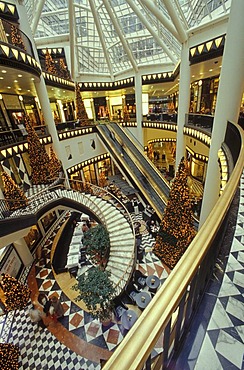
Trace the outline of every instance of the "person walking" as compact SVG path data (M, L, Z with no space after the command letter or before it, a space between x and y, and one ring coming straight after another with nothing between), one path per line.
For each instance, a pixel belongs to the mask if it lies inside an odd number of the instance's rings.
M52 298L51 296L51 300L50 315L52 311L52 315L56 317L56 319L62 318L64 315L64 310L60 300L57 296L53 296Z
M36 308L34 304L33 304L31 309L29 311L29 316L31 320L33 323L37 323L42 329L46 328L46 327L43 321L43 317L46 315L42 312L37 308Z

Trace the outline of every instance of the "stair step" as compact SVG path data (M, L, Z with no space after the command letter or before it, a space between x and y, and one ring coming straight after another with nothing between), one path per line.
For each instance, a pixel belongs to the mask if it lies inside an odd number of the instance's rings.
M122 250L123 252L127 250L127 249L131 251L132 250L134 250L134 243L127 241L122 240L118 240L116 243L115 240L112 244L110 241L110 250L115 250L119 251Z
M110 249L109 261L111 256L112 259L112 257L125 258L132 258L130 257L134 254L131 250L127 251L121 251L119 250L115 251L111 251Z

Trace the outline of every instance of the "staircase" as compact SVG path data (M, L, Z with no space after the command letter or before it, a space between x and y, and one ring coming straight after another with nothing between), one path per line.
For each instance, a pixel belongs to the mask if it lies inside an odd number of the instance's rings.
M113 201L105 200L97 195L82 193L72 189L59 188L54 191L55 195L59 198L66 198L80 203L88 208L93 214L97 216L106 227L108 231L110 240L110 253L108 262L106 268L106 270L110 272L110 278L116 289L116 295L120 294L130 279L134 267L135 257L135 240L132 223L130 224L128 215L125 209L120 210L114 206Z
M67 208L80 210L82 207L88 210L100 222L105 225L108 231L110 240L110 254L106 268L111 274L110 278L116 289L116 296L121 293L131 277L135 263L135 238L133 226L133 222L126 208L111 194L104 189L91 185L92 191L92 195L72 189L59 186L57 187L46 187L29 190L28 204L25 208L21 208L1 217L1 221L7 224L9 220L12 220L12 232L23 230L23 236L27 234L23 226L25 220L29 221L27 225L29 228L37 222L36 215L40 216L42 209L46 212L49 209L60 206Z

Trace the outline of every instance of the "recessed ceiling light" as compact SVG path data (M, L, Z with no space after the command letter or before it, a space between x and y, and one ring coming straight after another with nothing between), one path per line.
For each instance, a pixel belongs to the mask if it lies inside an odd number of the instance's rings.
M11 87L9 86L6 88L11 89Z
M32 78L30 79L33 81L36 79Z
M2 80L5 78L1 77L0 78Z
M213 70L214 69L209 69L209 72L212 72Z
M7 71L6 70L2 70L2 73L7 73Z
M19 91L23 90L21 89L23 88L18 88Z
M192 75L192 78L196 77L194 76L196 75Z
M19 73L18 77L22 77L21 73L20 75Z
M30 89L26 90L29 92L30 92Z
M15 83L19 82L17 81L19 80L14 80Z
M203 75L203 72L200 72L200 75Z

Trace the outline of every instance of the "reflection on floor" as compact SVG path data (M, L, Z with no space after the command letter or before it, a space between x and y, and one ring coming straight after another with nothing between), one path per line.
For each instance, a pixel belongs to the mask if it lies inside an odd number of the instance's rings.
M80 308L66 296L55 280L48 260L46 267L37 266L25 271L22 281L28 276L28 280L33 296L37 296L38 291L44 291L50 296L55 292L60 296L65 310L65 317L59 323L52 323L45 329L41 329L35 324L31 323L28 313L28 309L9 313L6 317L1 317L3 329L1 333L1 341L13 343L19 345L21 352L20 369L51 370L69 369L73 370L97 370L101 368L100 360L108 358L123 338L125 333L120 322L113 322L107 327L102 326L98 321L92 319L89 313ZM222 369L227 370L231 369L236 370L244 368L243 360L244 346L244 325L243 320L244 304L243 300L244 286L243 282L244 262L244 174L241 181L241 189L239 211L236 227L232 226L235 232L228 260L228 252L224 257L226 263L221 266L221 276L214 276L212 283L207 291L195 321L197 325L193 326L189 332L189 337L180 358L175 367L176 370L194 369L199 370L206 369L211 370ZM153 274L157 275L163 283L168 274L161 264L150 251L155 240L145 232L143 235L142 244L146 252L140 269L148 275ZM155 353L161 350L156 346Z

